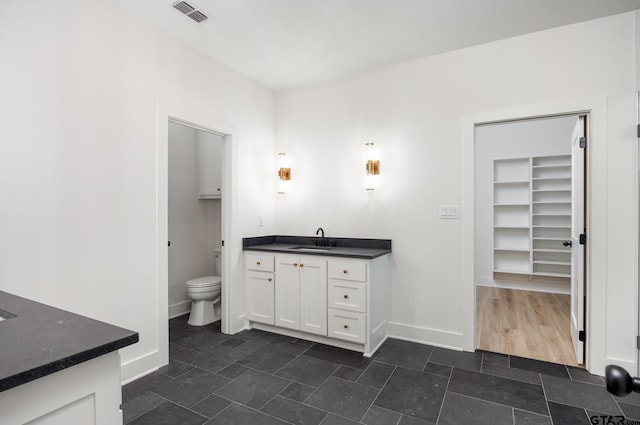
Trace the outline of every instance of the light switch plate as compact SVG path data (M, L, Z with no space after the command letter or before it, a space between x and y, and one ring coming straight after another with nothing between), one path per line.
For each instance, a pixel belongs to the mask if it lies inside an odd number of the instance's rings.
M460 217L460 209L459 205L440 205L439 210L439 217L442 219L459 219Z
M263 227L264 225L264 216L260 215L258 217L258 227Z

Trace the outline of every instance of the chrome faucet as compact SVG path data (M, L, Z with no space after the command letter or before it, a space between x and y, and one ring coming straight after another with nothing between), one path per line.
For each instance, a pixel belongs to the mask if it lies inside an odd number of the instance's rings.
M320 226L316 231L316 235L319 235L317 234L321 233L321 238L323 239L325 238L324 231Z

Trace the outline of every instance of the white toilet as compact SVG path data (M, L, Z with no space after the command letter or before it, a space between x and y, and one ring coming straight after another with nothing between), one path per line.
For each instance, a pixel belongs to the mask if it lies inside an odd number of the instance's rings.
M192 301L191 312L188 320L188 324L194 326L204 326L220 319L221 280L221 276L205 276L186 281L186 291L188 296ZM216 268L214 272L219 272L221 255L220 251L214 251L216 259Z

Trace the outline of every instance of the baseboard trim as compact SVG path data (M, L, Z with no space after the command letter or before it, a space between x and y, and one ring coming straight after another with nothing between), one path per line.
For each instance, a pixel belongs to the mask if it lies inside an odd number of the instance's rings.
M388 336L384 336L380 342L374 347L371 347L370 349L370 353L363 353L363 356L369 358L373 357L373 353L374 355L384 343L387 340Z
M300 331L290 329L282 328L256 322L252 322L252 328L269 332L303 339L324 344L359 352L364 354L364 344L360 344L319 335L310 334Z
M505 289L525 290L528 291L552 293L567 295L570 295L570 288L567 284L555 282L543 282L523 280L496 280L489 278L485 278L477 277L475 280L477 286L494 287Z
M160 354L158 349L133 359L126 361L121 364L121 373L122 385L125 385L159 369L159 360Z
M463 346L463 334L459 332L455 332L418 326L397 322L388 322L388 337L424 344L461 351Z
M632 376L636 376L636 365L635 361L631 360L621 359L607 356L604 365L593 365L597 362L592 362L591 368L589 371L590 373L605 376L605 366L613 364L622 367Z
M190 312L191 308L191 301L187 300L169 305L168 310L168 318L171 319L181 316Z

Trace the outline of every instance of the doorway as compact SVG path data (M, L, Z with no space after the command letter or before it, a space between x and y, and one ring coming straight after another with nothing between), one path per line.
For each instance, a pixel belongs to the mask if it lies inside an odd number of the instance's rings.
M169 319L190 313L191 303L186 291L185 282L196 278L221 274L222 214L222 186L221 179L222 151L224 140L223 135L170 120L168 124L168 234L169 238L168 273L168 297ZM215 309L214 320L220 320L219 301Z
M168 154L169 122L182 124L195 129L218 134L223 137L221 169L221 188L224 192L221 201L221 252L222 260L221 275L222 279L221 292L221 329L223 333L233 333L245 327L245 321L235 301L242 299L242 285L233 284L239 280L239 273L235 272L239 246L233 242L241 237L238 230L231 219L237 209L234 196L235 191L233 159L237 157L237 145L234 136L238 132L234 125L216 118L209 112L182 105L171 105L158 101L156 105L156 196L155 200L157 213L155 222L156 234L156 290L155 297L156 309L155 334L157 350L148 356L148 369L168 364L169 358L169 342L168 321L169 315L168 278L169 258L168 209L169 179Z
M585 140L588 114L568 114L486 123L475 126L475 240L476 348L507 354L576 366L584 364L585 295L584 242L580 235L585 233Z

